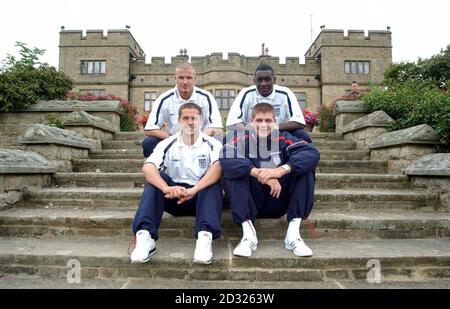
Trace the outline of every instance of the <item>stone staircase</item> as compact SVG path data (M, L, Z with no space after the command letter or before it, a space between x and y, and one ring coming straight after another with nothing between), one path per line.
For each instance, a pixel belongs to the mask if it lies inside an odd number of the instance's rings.
M354 142L344 141L339 135L327 133L313 133L312 138L322 155L317 174L315 205L310 218L313 230L302 224L302 235L316 254L311 258L298 258L284 248L283 241L287 225L285 218L258 220L256 226L260 242L255 255L248 259L234 257L231 253L240 238L240 230L233 223L229 209L224 210L222 222L223 238L213 243L214 261L208 266L194 264L192 260L195 243L193 235L194 218L175 218L165 214L160 230L160 239L157 243L158 252L147 264L130 264L127 250L131 235L130 226L142 192L143 182L141 171L143 160L140 145L143 134L137 133L117 133L113 141L102 141L103 148L91 154L89 159L73 160L73 173L58 173L54 175L52 188L29 189L24 206L0 212L0 273L36 276L40 278L64 278L68 272L67 261L74 258L80 262L82 278L138 278L179 279L187 282L210 281L272 282L275 286L280 281L297 282L305 281L324 282L346 280L365 280L369 270L368 261L375 259L380 262L382 278L386 282L399 280L412 282L450 278L450 214L438 208L435 195L421 189L412 188L407 176L387 174L387 162L370 161L368 152L355 150Z

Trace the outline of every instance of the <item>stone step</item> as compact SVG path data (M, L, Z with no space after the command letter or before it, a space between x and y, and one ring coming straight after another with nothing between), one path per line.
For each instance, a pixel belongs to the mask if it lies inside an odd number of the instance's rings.
M314 230L307 231L308 223L303 221L302 228L302 235L306 240L312 237L320 239L367 239L420 238L450 237L450 214L433 211L351 211L330 211L318 210L313 211L309 219ZM0 212L0 236L72 236L77 235L106 236L131 236L130 226L135 214L136 209L96 209L38 208L26 209L11 209ZM194 217L173 217L165 212L159 231L160 237L192 238L195 221ZM258 235L261 239L284 239L287 227L286 217L274 219L258 219L255 225ZM224 239L241 239L241 229L233 221L230 210L225 209L222 216L222 231Z
M413 209L427 207L433 207L437 205L437 196L424 190L416 189L412 190L396 189L315 189L315 208L347 210L345 209ZM87 208L114 207L137 207L143 190L142 188L92 188L79 187L75 188L53 188L31 189L26 193L26 197L28 205L47 205L51 203L57 207L72 206Z
M130 173L141 172L145 159L140 159L73 159L72 162L74 172L115 172ZM387 162L383 161L339 160L320 160L317 171L319 173L373 173L382 174L387 173Z
M115 160L124 159L139 159L143 160L144 158L142 151L142 149L103 149L90 154L89 157L92 159L117 159ZM368 160L370 157L370 152L362 150L322 150L321 153L321 160Z
M324 140L319 140L313 144L320 150L355 150L355 143L351 141L338 141L330 140L332 141ZM129 140L121 141L113 140L111 141L102 141L102 149L140 149L142 148L141 144L142 140Z
M142 140L146 137L145 136L144 132L140 131L138 132L121 132L115 133L114 138L114 140L119 141L138 140ZM311 138L311 139L316 140L315 141L320 139L333 140L343 140L343 138L341 134L331 133L332 132L328 133L314 132L309 134Z
M157 289L150 292L151 299L158 298L158 305L160 302L173 304L179 294L172 297L160 294L160 289L196 290L195 295L209 297L208 305L220 302L221 298L214 298L211 289L218 291L217 296L221 293L236 293L222 290L236 290L236 281L213 280L197 280L153 278L149 280L145 278L116 278L88 279L82 278L81 283L69 283L66 278L42 278L38 276L20 275L7 275L0 282L0 289L113 289ZM239 282L239 286L248 289L264 289L277 290L286 289L290 290L295 289L386 289L450 289L450 279L413 279L409 278L409 281L389 280L378 283L368 282L367 279L354 280L344 279L345 280L336 279L325 281L296 282L292 281L282 281L278 282L262 281L249 281L243 280ZM279 301L284 294L282 291L274 291L267 294L275 294L274 299ZM192 292L187 292L187 295L193 295ZM285 293L292 294L291 290Z
M375 188L398 189L405 189L410 187L409 178L405 175L383 174L316 174L316 188L330 189L349 188ZM53 184L58 186L71 187L126 187L130 188L135 187L142 187L145 182L142 173L87 173L57 173L53 175Z
M315 254L312 258L300 258L284 248L283 240L260 240L258 246L251 258L233 257L232 251L237 242L233 240L218 240L213 243L213 262L209 265L193 264L194 240L162 238L157 243L157 253L153 255L147 264L131 264L127 252L130 238L77 236L70 238L43 238L3 237L0 249L0 272L9 275L32 275L44 278L65 278L69 272L67 264L76 259L80 266L81 279L100 278L159 278L193 280L259 281L325 281L339 279L366 279L372 265L380 265L381 281L400 280L417 280L450 277L450 242L448 238L437 239L391 240L324 240L306 241Z

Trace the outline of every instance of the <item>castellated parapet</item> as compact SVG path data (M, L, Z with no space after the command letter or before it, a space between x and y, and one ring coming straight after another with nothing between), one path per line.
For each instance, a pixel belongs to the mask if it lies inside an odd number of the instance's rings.
M145 53L144 52L128 29L119 29L115 30L108 30L105 37L103 30L87 30L84 36L82 30L64 30L60 31L60 48L71 47L126 47L131 49L136 57L144 57Z
M330 46L343 47L369 47L388 48L392 48L391 35L391 31L387 30L386 31L380 30L368 30L368 36L365 36L364 30L348 30L348 35L344 36L344 30L330 29L323 29L306 53L305 57L316 57L321 48Z

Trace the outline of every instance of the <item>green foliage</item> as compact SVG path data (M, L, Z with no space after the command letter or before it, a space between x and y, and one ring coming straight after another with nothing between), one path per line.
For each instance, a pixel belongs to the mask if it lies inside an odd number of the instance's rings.
M62 118L54 115L50 115L46 117L46 124L50 126L56 127L62 129L63 129L66 127L63 125Z
M435 130L440 137L442 144L437 151L446 152L450 152L450 93L443 89L448 89L448 83L443 86L445 87L440 89L431 81L426 81L410 80L403 83L392 85L385 90L378 88L374 88L367 94L363 96L364 103L371 111L382 110L392 117L395 121L391 126L391 130L398 130L422 124L428 124Z
M334 115L333 115L335 107L335 103L333 103L329 105L323 105L319 108L318 115L320 132L335 132L336 124Z
M43 64L38 61L39 56L43 54L44 51L36 48L32 49L27 48L24 43L17 42L15 45L21 48L20 54L22 58L18 60L14 57L8 54L0 73L0 111L8 111L21 109L25 109L34 104L39 100L49 100L61 98L73 87L73 81L64 74L59 72L53 67Z
M450 45L448 45L446 49L435 55L427 59L419 59L417 63L411 62L402 62L398 64L393 64L384 72L384 82L389 86L395 85L401 83L405 83L409 81L424 82L428 82L442 89L448 89L447 84L450 79Z

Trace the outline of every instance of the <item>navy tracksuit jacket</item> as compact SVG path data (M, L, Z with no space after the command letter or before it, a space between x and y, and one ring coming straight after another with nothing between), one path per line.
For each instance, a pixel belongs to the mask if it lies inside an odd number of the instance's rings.
M220 162L223 170L224 183L234 220L238 225L247 220L254 222L256 218L278 218L287 213L288 221L297 218L307 219L312 209L314 200L315 169L320 159L320 153L313 145L286 132L273 131L271 135L266 138L257 138L255 133L251 131L234 132L234 136L229 136L221 154ZM250 175L250 169L255 168L274 168L287 163L291 166L291 172L279 179L282 188L279 199L270 196L270 187L259 183L257 179Z

